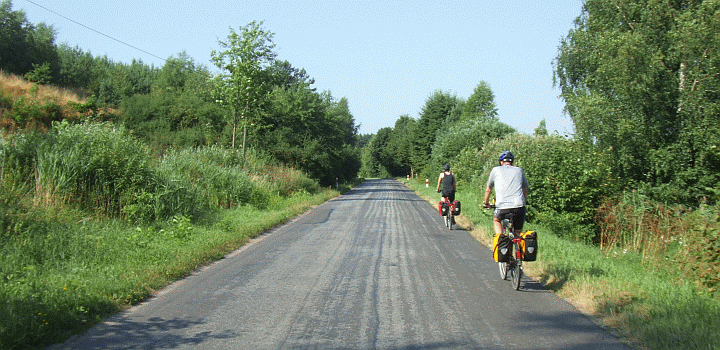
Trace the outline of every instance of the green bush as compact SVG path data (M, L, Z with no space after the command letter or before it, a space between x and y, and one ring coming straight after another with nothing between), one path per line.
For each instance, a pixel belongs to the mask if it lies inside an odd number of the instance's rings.
M431 159L425 172L434 175L442 170L442 165L447 163L451 165L451 169L454 169L454 164L464 148L475 149L482 149L485 144L491 141L516 132L516 130L505 124L492 119L476 118L461 121L453 125L446 131L441 131L438 135L432 149Z
M54 100L50 98L46 98L41 101L35 98L25 96L21 96L13 103L11 98L2 98L6 101L0 101L1 105L9 105L6 107L0 106L0 110L4 108L8 110L7 116L16 121L19 128L31 127L35 129L50 128L53 122L63 120L64 116L62 107ZM37 90L37 85L32 86Z
M219 134L224 126L222 115L223 111L214 104L206 101L194 94L160 90L146 95L137 95L123 99L122 106L123 112L122 121L123 125L132 131L135 136L146 139L151 146L162 151L169 147L180 148L197 147L216 143L220 138Z
M49 62L46 62L42 64L32 64L33 69L25 74L25 78L29 81L39 84L50 84L53 78L52 75L52 70Z
M12 95L2 90L0 90L0 112L3 112L8 111L12 108L14 103L14 99Z
M197 192L199 197L206 208L229 208L244 204L252 204L254 185L245 172L235 164L236 156L234 152L224 150L218 147L203 147L205 148L189 149L169 152L161 161L159 171L165 177Z
M154 187L156 176L150 165L150 151L145 145L128 135L124 128L105 123L74 125L63 122L54 126L54 138L40 145L37 156L37 189L36 199L49 204L64 202L71 203L112 216L118 216L125 205L140 192Z
M241 163L244 170L246 171L258 188L258 195L290 197L296 194L312 194L316 193L320 190L320 186L316 180L310 178L306 173L301 170L283 165L274 160L266 154L253 149L247 151L244 160L238 151L233 157L236 162Z
M614 193L616 186L613 179L607 155L596 151L593 146L554 135L537 137L520 134L513 134L501 139L491 140L480 150L466 148L459 154L455 169L459 179L471 182L475 185L483 188L492 168L498 165L498 155L508 149L516 156L515 164L524 170L530 185L528 203L531 209L529 219L535 219L558 230L559 234L581 241L597 241L597 231L594 223L595 211L603 197Z

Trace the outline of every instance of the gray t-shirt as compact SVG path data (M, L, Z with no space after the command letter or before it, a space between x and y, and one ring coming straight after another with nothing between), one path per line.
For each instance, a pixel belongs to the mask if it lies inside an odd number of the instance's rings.
M497 209L506 209L517 208L525 206L525 199L523 193L523 188L528 188L529 186L523 170L519 167L508 165L493 167L486 186L495 188L496 197L496 201L495 205Z

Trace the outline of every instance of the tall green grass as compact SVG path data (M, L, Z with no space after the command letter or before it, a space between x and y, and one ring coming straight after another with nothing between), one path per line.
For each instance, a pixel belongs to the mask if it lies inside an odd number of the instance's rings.
M539 248L538 261L526 264L529 272L549 289L569 300L585 312L598 318L607 326L615 328L623 338L630 343L649 349L715 349L720 348L716 338L720 331L720 301L698 285L691 276L659 266L659 262L643 256L642 252L616 247L617 254L608 254L597 246L573 240L567 233L560 234L535 222L528 222L525 229L537 230ZM491 242L492 225L490 212L480 209L484 188L461 182L456 196L462 203L462 216L469 220L474 232L482 242ZM426 188L422 182L401 180L434 205L440 196L431 188ZM706 268L710 265L691 260L677 261L676 269L681 271L684 264L690 265L690 269ZM717 240L710 242L707 237L701 241L707 246L717 247ZM717 220L717 215L703 214L713 220ZM717 232L705 227L703 232Z
M159 173L163 176L186 187L190 188L198 194L203 206L210 208L229 208L248 203L260 206L264 203L253 200L253 193L257 188L242 168L232 162L227 162L227 158L232 158L235 153L215 147L200 149L188 149L177 151L172 151L163 157L159 167Z
M65 122L55 125L52 136L37 146L36 165L36 200L48 204L55 202L70 203L99 210L103 214L113 216L119 215L123 207L135 193L153 187L155 180L155 175L150 167L151 158L148 147L128 136L124 128L107 123L74 125Z
M142 300L158 289L211 261L218 259L241 246L249 239L278 224L337 194L333 191L324 191L316 194L274 199L274 209L260 210L249 205L221 211L201 222L192 222L184 216L147 226L136 226L120 220L82 222L82 214L38 212L26 228L11 235L3 234L0 252L4 258L0 264L0 349L20 349L58 342L95 324L105 316L123 309Z
M103 317L144 299L155 290L201 266L236 249L252 237L339 193L323 189L300 171L286 168L252 152L244 159L235 152L213 147L171 151L162 159L154 159L146 146L123 129L108 123L73 125L64 123L55 125L50 133L20 133L0 139L0 257L0 349L32 348L60 341L96 323Z
M3 142L0 174L7 190L28 191L34 206L68 205L91 211L98 215L135 221L165 220L177 216L194 217L221 207L225 209L247 204L262 208L266 207L274 196L288 197L298 193L314 193L319 190L319 185L301 171L280 165L254 152L243 158L238 151L209 147L169 151L160 161L154 160L148 147L131 136L124 128L108 123L92 123L77 125L57 123L50 134L19 134Z
M642 263L649 268L662 270L673 275L677 278L694 282L697 288L714 296L720 300L720 247L717 243L720 239L720 206L701 206L695 209L684 207L680 205L671 206L651 201L636 192L629 192L618 198L608 198L598 210L597 219L601 228L601 243L600 248L608 254L616 255L630 251L640 255Z

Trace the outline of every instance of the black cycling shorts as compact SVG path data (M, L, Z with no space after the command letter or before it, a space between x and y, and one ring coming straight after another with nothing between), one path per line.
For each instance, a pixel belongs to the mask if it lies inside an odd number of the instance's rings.
M448 198L449 201L452 202L455 200L455 193L454 191L446 192L443 191L442 194L443 197Z
M495 216L501 221L509 216L508 214L512 214L512 219L511 219L513 226L514 230L522 231L524 224L526 213L526 209L524 206L519 208L501 209L495 209Z

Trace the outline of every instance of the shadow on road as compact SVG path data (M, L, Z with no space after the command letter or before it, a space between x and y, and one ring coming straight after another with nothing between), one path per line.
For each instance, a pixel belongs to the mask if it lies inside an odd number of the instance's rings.
M221 331L204 331L191 335L186 335L176 331L202 325L204 321L194 321L182 319L173 319L167 320L159 317L140 322L130 320L126 318L114 318L107 321L103 324L92 329L88 333L81 335L79 339L72 338L64 343L53 345L47 349L53 350L68 349L152 349L161 348L165 349L191 345L197 345L211 339L224 339L233 338L239 335L229 330Z
M527 277L523 277L521 287L519 292L540 293L553 293L547 289L540 283Z

